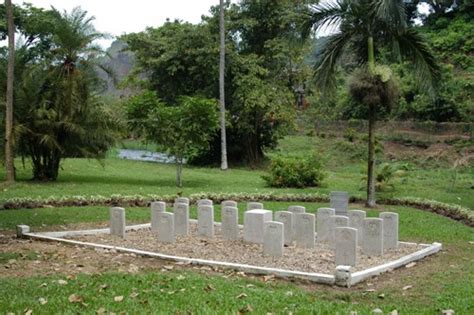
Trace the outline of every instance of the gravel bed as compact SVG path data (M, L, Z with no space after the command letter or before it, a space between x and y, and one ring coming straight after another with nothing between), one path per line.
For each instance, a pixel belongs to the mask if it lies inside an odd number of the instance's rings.
M178 236L173 244L162 243L158 242L150 229L144 229L133 231L127 231L125 239L107 234L74 237L73 239L82 241L130 248L189 258L202 259L243 264L284 269L288 270L329 274L333 274L335 269L334 252L326 245L316 243L316 247L312 249L299 248L293 245L284 248L284 256L279 258L268 257L263 255L262 245L245 243L242 239L242 230L240 241L228 241L222 239L219 225L215 230L216 234L214 238L208 238L197 236L197 225L190 223L190 236ZM386 251L383 256L366 256L358 248L358 263L354 270L359 271L386 263L397 259L422 249L422 245L400 244L399 248Z

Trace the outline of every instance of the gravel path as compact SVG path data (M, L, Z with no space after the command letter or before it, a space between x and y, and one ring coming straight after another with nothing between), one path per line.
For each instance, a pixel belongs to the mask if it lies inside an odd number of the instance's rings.
M211 260L277 268L296 271L312 272L329 274L333 274L335 268L334 253L328 246L317 243L315 248L307 249L290 246L284 248L284 256L279 258L268 257L263 255L262 245L245 243L241 240L237 241L228 241L221 238L220 227L216 227L216 235L211 240L197 235L197 228L195 224L190 224L190 235L186 237L177 237L175 244L167 244L158 242L150 229L145 229L127 232L125 240L114 236L104 234L89 236L73 237L77 240L137 249L182 257ZM423 248L419 245L400 244L399 249L386 251L382 257L364 255L358 249L358 264L354 269L358 271L379 265L400 258Z

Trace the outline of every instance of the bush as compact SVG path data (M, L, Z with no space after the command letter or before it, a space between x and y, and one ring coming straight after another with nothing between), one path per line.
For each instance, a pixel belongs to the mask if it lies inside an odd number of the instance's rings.
M290 156L276 155L272 157L269 169L269 174L262 176L269 186L274 187L294 187L299 188L320 186L325 175L322 170L322 164L320 156L314 155L294 156Z

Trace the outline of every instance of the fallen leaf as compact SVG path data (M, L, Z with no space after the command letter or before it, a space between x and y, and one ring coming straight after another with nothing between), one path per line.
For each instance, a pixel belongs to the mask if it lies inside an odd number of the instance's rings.
M273 275L266 275L268 276L263 276L262 278L264 282L267 282L272 280L276 277Z
M246 304L248 305L244 308L239 310L239 313L242 314L246 313L253 312L253 309L250 304Z
M131 298L135 298L140 294L137 292L133 292L128 296Z
M106 313L106 309L103 307L99 308L96 312L96 314L101 315Z
M288 291L284 294L287 296L293 296L293 292L292 291Z
M43 283L39 286L42 287L47 287L47 283Z
M375 292L375 289L368 289L366 290L364 291L366 292Z
M60 285L66 285L69 283L65 280L61 279L56 282Z
M247 294L243 293L242 293L238 295L237 298L238 299L246 298L247 296Z
M108 287L108 285L107 284L103 284L101 285L99 290L102 291L106 290Z
M209 284L203 289L208 292L210 291L214 291L216 289L211 285Z
M409 268L414 267L416 264L416 262L412 262L408 264L404 267Z
M70 303L83 303L84 299L83 297L75 294L71 294L68 299Z
M115 296L114 299L115 302L122 302L124 298L124 296Z
M186 279L186 277L181 275L179 275L179 277L178 275L176 279L178 280L182 280Z
M131 273L138 273L139 271L139 267L133 264L130 264L129 269L128 267L128 272Z
M165 269L168 270L173 270L174 268L174 266L166 265L162 267Z
M390 312L389 315L398 315L398 311L396 310L394 310Z
M405 286L401 289L403 290L407 290L412 288L414 286L410 285L406 285L408 286Z
M38 299L38 302L42 305L48 304L46 303L48 302L44 297L43 299L42 297Z
M33 311L30 309L25 309L24 311L24 315L31 315Z
M66 278L69 280L75 280L76 278L76 276L74 275L68 275Z
M385 298L385 294L383 293L382 293L378 295L378 298L383 299Z

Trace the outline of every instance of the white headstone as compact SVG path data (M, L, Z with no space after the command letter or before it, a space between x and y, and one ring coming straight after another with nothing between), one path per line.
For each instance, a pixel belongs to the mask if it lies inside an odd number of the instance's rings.
M339 227L348 227L349 223L349 218L345 216L335 215L331 217L330 216L329 225L331 229L330 236L330 244L333 248L335 245L335 229Z
M383 246L384 250L398 248L398 241L399 221L399 217L398 213L388 212L382 212L379 216L383 221Z
M276 222L280 222L284 224L284 244L287 245L291 245L293 240L294 231L292 227L294 226L294 216L292 212L284 211L279 211L275 212L275 220Z
M115 235L124 238L125 236L125 228L126 224L125 217L125 209L120 207L114 207L110 208L110 233L111 235Z
M175 241L175 231L174 214L166 212L161 212L157 214L157 221L158 225L157 236L158 241L168 243L174 243Z
M264 223L268 221L272 221L272 211L260 209L255 209L253 210L249 210L244 213L244 241L251 243L259 243L259 244L263 243Z
M315 244L315 215L307 213L302 213L298 214L295 214L296 228L296 232L294 236L294 239L297 246L307 248L314 248Z
M227 207L232 207L236 208L238 207L238 203L236 201L230 200L224 200L226 201L222 201L221 206L222 208Z
M363 229L362 238L363 236L362 249L363 253L370 256L378 256L383 255L383 220L379 218L366 218L363 223Z
M262 207L264 207L262 203L256 202L248 202L247 205L247 210L262 209L264 208Z
M230 207L226 206L221 209L221 225L222 237L227 240L239 240L238 212L238 207Z
M283 256L284 238L284 224L279 222L272 221L264 222L264 233L263 250L265 255L276 257L280 257Z
M347 216L348 207L349 203L349 196L347 192L335 191L330 193L330 208L331 208L335 209L336 213L336 215L342 215Z
M213 206L209 206L205 205L203 206L198 206L198 235L207 237L212 238L214 235L214 210Z
M306 208L304 206L294 205L288 207L288 211L294 214L295 215L300 213L304 213L306 212ZM296 232L296 220L293 220L292 226L292 230L293 236Z
M348 211L349 223L349 227L355 228L357 229L358 239L358 245L361 246L362 244L362 232L363 222L366 217L366 212L361 210L350 210Z
M331 235L330 218L331 217L335 215L335 210L331 208L319 208L317 211L317 238L318 242L323 242L329 243L331 239Z
M174 204L183 203L189 205L190 203L189 198L183 197L178 197L177 199L176 197Z
M213 201L209 199L201 199L197 201L197 205L198 207L201 206L213 206Z
M179 203L174 205L174 215L175 231L176 235L182 235L187 236L189 231L189 205L187 204Z
M336 266L342 265L351 266L356 266L357 260L357 229L348 227L337 227L335 230L335 260Z
M155 202L151 202L150 209L151 207L151 231L156 233L158 229L158 213L165 212L166 210L166 202L156 201Z

